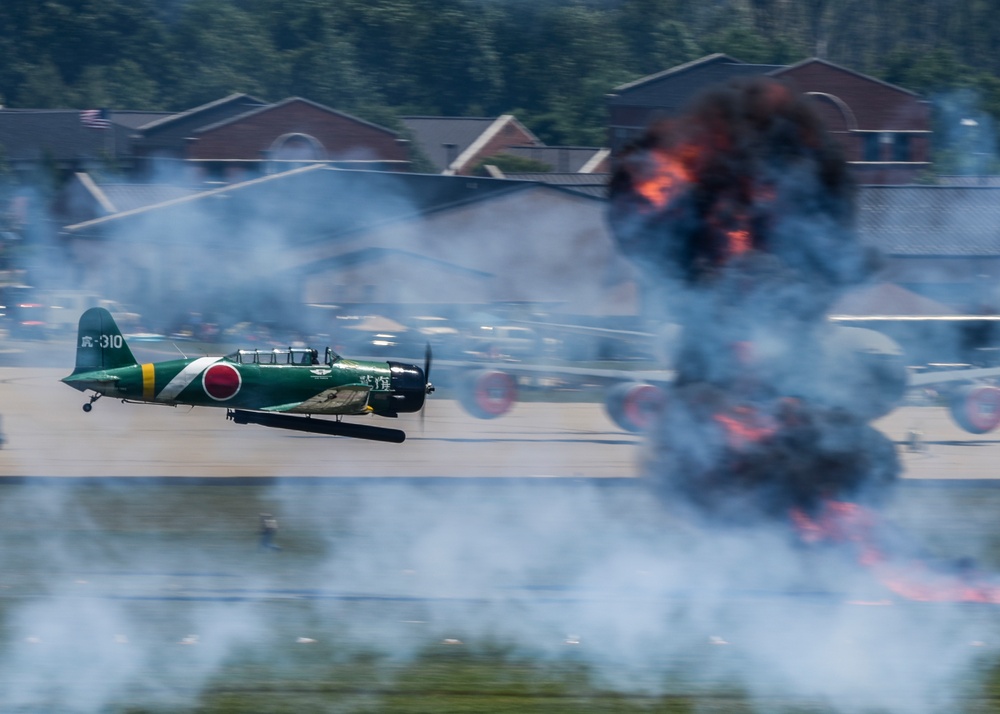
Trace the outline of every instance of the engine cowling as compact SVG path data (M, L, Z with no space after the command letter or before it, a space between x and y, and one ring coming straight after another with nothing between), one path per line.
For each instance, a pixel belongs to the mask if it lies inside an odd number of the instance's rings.
M634 433L642 433L648 431L665 406L666 400L665 392L657 386L644 383L621 383L609 389L605 401L606 412L613 422L622 429Z
M1000 425L1000 388L988 385L969 384L955 390L951 398L949 407L951 415L955 422L965 430L974 434L984 434L992 431Z
M480 419L494 419L510 411L517 399L517 382L513 376L505 372L497 370L477 370L466 375L462 378L458 394L459 401L463 408L473 416Z

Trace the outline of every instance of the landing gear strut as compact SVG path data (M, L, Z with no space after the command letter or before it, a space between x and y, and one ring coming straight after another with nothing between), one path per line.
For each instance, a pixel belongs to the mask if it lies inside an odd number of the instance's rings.
M93 403L95 402L103 396L101 393L96 393L90 397L90 401L82 406L83 411L87 413L91 411L93 407Z

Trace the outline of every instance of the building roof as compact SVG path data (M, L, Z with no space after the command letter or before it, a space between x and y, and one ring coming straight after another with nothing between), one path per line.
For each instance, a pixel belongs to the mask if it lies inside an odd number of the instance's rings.
M443 170L495 122L495 118L439 117L420 117L402 117L403 124L409 129L427 157L438 170Z
M553 171L563 173L571 173L585 171L592 172L601 161L609 155L609 149L589 147L555 146L517 146L504 149L498 153L535 160L549 165Z
M82 124L79 110L48 110L2 109L0 113L0 142L7 160L13 162L37 162L49 157L60 162L96 159L105 155L123 155L127 153L131 127L117 122L113 112L110 118L111 124L105 129L93 128Z
M915 98L920 97L915 92L816 57L808 58L792 65L749 64L725 54L717 53L650 75L616 87L609 96L611 105L643 106L661 108L670 113L683 109L691 99L708 86L744 76L765 75L780 77L810 65L821 64Z
M858 227L863 242L878 248L886 254L900 256L955 257L1000 256L1000 189L988 187L903 186L864 186L859 192L859 214Z
M220 99L177 113L172 114L146 124L142 127L145 133L157 132L171 125L187 121L194 117L210 113L214 116L220 116L219 111L230 116L244 113L254 107L269 106L268 102L247 94L239 93L234 93Z
M983 186L996 187L1000 187L1000 176L993 175L965 176L946 176L936 175L935 180L937 185L946 186L979 187Z
M707 86L727 81L736 77L766 74L785 67L781 65L749 64L724 54L717 53L641 78L614 88L608 98L612 105L659 107L668 112L680 111Z
M426 156L439 171L458 171L476 156L485 146L487 142L507 125L513 123L529 141L542 145L539 139L511 115L503 115L494 118L444 117L412 116L402 118L403 123L411 132Z
M853 316L934 316L953 315L959 312L942 303L925 297L892 283L883 282L862 286L845 294L830 308L829 313L833 316L841 319Z
M328 113L336 115L379 131L391 134L395 136L397 133L383 126L372 123L354 116L331 108L313 101L299 97L290 97L276 103L260 105L242 113L228 116L216 122L202 126L195 130L195 134L214 130L266 112L270 112L295 103L306 104Z
M244 226L265 219L284 226L299 226L295 239L299 242L321 240L413 216L480 200L488 196L525 189L533 184L493 179L341 169L315 164L301 168L121 212L65 227L66 234L98 238L113 230L132 230L151 221L161 223L176 215L197 214L197 220L215 221L211 225L223 226L228 235L214 235L221 242L238 235ZM315 210L321 204L325 210Z
M811 57L794 64L786 66L779 66L770 73L772 76L779 77L787 73L791 73L803 67L814 64L821 64L834 69L853 75L858 78L868 81L877 83L885 87L904 94L911 96L915 98L920 98L917 93L879 79L817 57Z
M470 277L479 278L492 277L491 273L461 266L414 252L390 248L369 247L310 262L296 269L303 275L311 275L328 271L332 268L345 269L380 262L392 257L404 258L408 264L432 267L453 273L460 273ZM370 324L364 327L360 324L348 329L370 329Z
M607 198L608 190L609 174L562 173L554 172L519 172L517 173L505 173L504 178L511 180L527 181L542 183L576 193L602 199Z
M174 116L176 112L163 112L128 110L109 110L109 119L114 123L133 129L137 129L158 121Z
M100 184L99 188L109 202L115 212L124 212L189 196L199 193L197 189L163 184Z
M134 144L140 153L176 148L181 145L198 130L206 126L235 117L265 106L271 106L268 102L246 94L233 94L224 98L147 123L139 128L141 136Z

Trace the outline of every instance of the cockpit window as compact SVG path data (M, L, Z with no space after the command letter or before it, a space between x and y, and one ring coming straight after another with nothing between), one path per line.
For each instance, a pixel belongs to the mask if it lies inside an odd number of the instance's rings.
M308 366L320 364L318 350L310 348L276 348L271 350L256 350L242 349L224 356L229 361L242 364L288 364ZM327 346L324 357L325 364L332 364L340 359L339 355Z

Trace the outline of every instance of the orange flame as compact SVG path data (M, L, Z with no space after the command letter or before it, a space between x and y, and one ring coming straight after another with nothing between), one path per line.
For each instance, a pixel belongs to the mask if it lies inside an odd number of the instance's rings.
M881 548L877 542L876 534L878 523L874 512L851 502L826 500L817 516L812 517L800 509L792 509L789 514L793 525L803 542L813 544L825 542L851 545L857 549L858 562L869 569L888 590L909 600L931 602L970 602L1000 604L1000 582L985 579L973 570L957 573L936 571L920 560L895 557Z
M735 229L727 232L728 244L728 255L740 255L749 251L752 247L750 231L745 229Z
M724 428L728 445L735 449L741 449L753 443L759 442L775 433L778 427L777 423L770 417L748 406L738 406L731 409L729 413L719 413L714 415L714 420Z
M647 176L642 180L636 180L633 185L635 191L657 208L663 208L676 193L681 185L691 181L691 174L679 158L657 150L651 150L648 155L652 167Z

